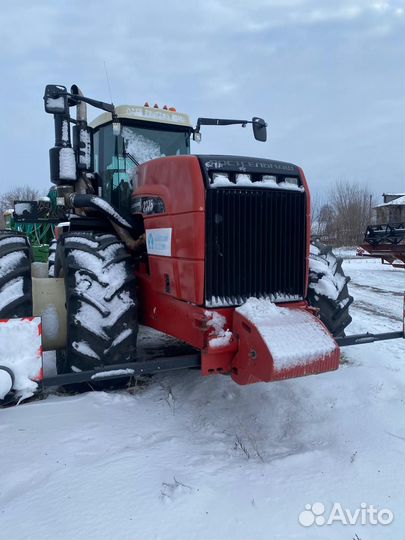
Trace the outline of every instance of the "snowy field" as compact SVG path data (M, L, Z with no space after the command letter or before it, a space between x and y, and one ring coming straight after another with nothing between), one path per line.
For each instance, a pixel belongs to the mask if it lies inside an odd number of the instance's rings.
M43 399L0 411L0 540L29 539L225 539L354 539L404 539L404 343L400 340L344 348L342 364L338 372L275 383L239 387L226 377L202 378L197 371L157 376L133 391L97 392L71 396L51 395ZM405 273L369 259L347 259L343 266L352 279L351 293L355 298L350 333L390 331L400 329ZM390 525L343 525L339 522L303 527L297 519L308 503L323 502L326 518L334 502L354 512L363 503L395 513Z

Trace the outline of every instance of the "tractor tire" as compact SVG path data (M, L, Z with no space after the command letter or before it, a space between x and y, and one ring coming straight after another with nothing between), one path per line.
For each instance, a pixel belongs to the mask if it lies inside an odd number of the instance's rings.
M24 234L13 231L0 231L0 319L31 317L33 312L31 270L32 253L30 243L28 239Z
M350 323L352 319L349 313L349 308L353 301L353 297L349 295L348 284L350 277L345 276L342 266L342 259L334 255L332 249L316 239L317 240L311 240L309 262L309 280L307 300L311 306L318 309L320 318L325 325L334 337L345 336L344 330Z
M115 235L102 233L77 232L63 234L58 240L55 257L55 277L64 277L65 281L67 318L67 350L57 352L57 372L62 373L89 370L99 367L134 361L138 328L135 277L131 262L131 257L125 246Z
M51 277L55 277L54 274L55 252L56 253L57 240L56 239L52 239L49 245L48 267L48 276Z

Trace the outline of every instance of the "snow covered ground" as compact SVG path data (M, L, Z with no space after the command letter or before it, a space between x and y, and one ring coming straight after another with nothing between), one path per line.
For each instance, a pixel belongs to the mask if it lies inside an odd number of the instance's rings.
M152 538L171 539L354 539L403 539L404 535L404 343L400 340L344 348L343 362L338 372L275 383L239 387L226 377L203 378L195 371L156 376L150 382L131 391L97 392L71 396L51 395L44 399L0 411L0 540L37 538L56 539ZM355 298L350 333L397 330L401 324L404 273L369 259L350 259L344 262L345 272L352 276L351 291ZM392 511L395 519L388 525L343 525L339 523L302 526L297 519L307 504L324 504L326 519L334 502L354 512L364 504Z

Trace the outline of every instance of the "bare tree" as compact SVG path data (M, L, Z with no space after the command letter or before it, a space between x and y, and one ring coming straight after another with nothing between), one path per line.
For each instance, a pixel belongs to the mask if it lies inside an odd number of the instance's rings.
M356 182L351 181L338 180L331 189L329 195L329 203L322 208L320 221L324 222L324 233L327 238L329 243L340 246L344 245L351 246L359 244L362 239L367 226L371 222L372 195L368 188Z
M318 222L317 228L318 232L313 234L318 234L330 243L332 243L335 239L335 213L334 209L330 204L326 203L319 207L317 224Z
M41 195L39 190L32 188L27 185L23 186L19 186L11 190L0 195L0 229L4 227L4 218L3 214L6 210L14 208L14 201L17 200L29 201L38 199Z
M321 207L320 199L318 194L312 195L311 193L311 235L321 235L319 216Z

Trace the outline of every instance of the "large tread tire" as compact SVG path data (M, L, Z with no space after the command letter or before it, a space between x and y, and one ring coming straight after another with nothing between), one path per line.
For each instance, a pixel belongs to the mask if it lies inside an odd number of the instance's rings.
M32 289L31 272L32 252L29 240L24 234L13 231L0 231L0 319L31 317L33 309L32 302Z
M324 244L319 240L311 240L309 263L309 273L308 300L310 305L318 309L320 318L325 325L334 337L345 336L344 330L350 323L352 319L349 313L349 308L353 301L353 297L349 294L348 285L351 277L345 276L342 266L342 259L334 255L331 247Z
M63 276L65 280L67 316L67 348L58 355L57 364L58 373L89 370L102 366L108 366L135 360L137 334L138 328L135 277L131 262L131 257L125 246L115 235L98 233L73 232L64 234L58 239L55 257L55 276Z

